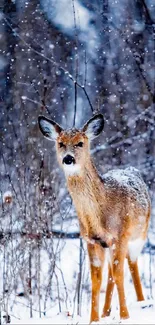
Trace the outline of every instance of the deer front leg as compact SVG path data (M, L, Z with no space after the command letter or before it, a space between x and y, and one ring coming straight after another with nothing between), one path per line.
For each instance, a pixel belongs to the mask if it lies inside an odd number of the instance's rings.
M115 239L111 233L104 228L101 228L100 224L99 226L98 224L95 231L95 227L91 227L93 226L88 223L89 217L87 216L82 216L81 218L80 213L78 213L79 218L80 232L81 236L87 241L87 243L95 244L96 243L100 245L104 248L110 247L115 243Z
M102 271L104 262L105 252L99 245L95 245L89 244L87 245L89 257L91 273L92 289L91 308L91 312L90 323L94 321L98 321L99 319L99 299L100 291L102 280Z
M80 220L79 219L80 230L80 234L83 239L89 244L89 243L91 244L95 244L95 240L90 236L89 237L89 232L88 225L86 222L84 225L84 222Z

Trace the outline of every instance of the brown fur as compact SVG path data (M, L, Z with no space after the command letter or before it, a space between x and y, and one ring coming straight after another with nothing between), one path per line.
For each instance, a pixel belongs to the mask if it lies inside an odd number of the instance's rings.
M77 211L80 226L81 234L88 242L88 249L90 260L92 284L92 302L91 317L90 322L99 320L99 295L102 277L102 269L104 262L104 249L99 246L99 244L91 242L91 238L98 236L106 242L110 247L115 241L115 248L112 254L112 264L109 265L109 273L106 296L105 305L103 311L102 317L109 315L110 313L111 302L114 283L116 283L118 291L120 306L120 318L129 318L128 311L126 305L123 278L124 257L128 257L129 264L138 300L144 299L139 276L137 261L133 263L128 256L128 241L140 238L145 239L147 234L148 225L150 214L150 203L148 194L146 188L144 187L146 202L142 205L135 199L134 192L129 193L127 188L122 189L118 183L115 187L107 185L106 180L100 178L92 162L89 151L89 143L87 137L81 132L62 132L57 140L57 152L59 161L61 165L59 142L64 142L68 148L61 151L68 150L75 155L76 163L80 165L81 169L79 174L72 175L67 176L67 185ZM98 256L101 266L95 267L91 261ZM80 141L84 142L83 148L76 148L75 145ZM141 223L139 219L140 216L144 216Z
M58 160L66 175L67 185L75 206L79 220L81 234L87 242L91 273L92 287L92 302L90 322L99 320L99 296L102 279L102 271L104 263L105 251L104 247L108 247L110 257L108 279L105 302L102 317L108 316L110 314L113 289L116 283L118 293L120 309L120 317L125 319L129 317L125 296L124 285L124 260L127 256L129 266L138 300L144 300L138 269L137 258L147 234L150 215L150 200L146 186L138 171L134 169L127 169L119 172L113 171L100 177L94 165L90 156L89 141L99 134L102 130L104 125L104 120L102 114L98 114L89 120L84 126L82 131L76 130L72 130L64 131L60 126L44 117L39 117L39 125L42 132L47 138L56 140L56 147ZM131 251L131 244L136 243L137 239L138 244L134 251ZM65 163L64 158L69 160ZM78 145L81 141L83 145Z

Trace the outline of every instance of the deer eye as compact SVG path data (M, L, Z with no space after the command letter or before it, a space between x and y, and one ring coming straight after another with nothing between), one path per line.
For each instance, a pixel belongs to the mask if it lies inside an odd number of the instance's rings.
M81 147L83 147L83 142L79 142L76 146Z
M62 142L60 142L59 145L60 148L64 147L65 148L66 147L64 143Z

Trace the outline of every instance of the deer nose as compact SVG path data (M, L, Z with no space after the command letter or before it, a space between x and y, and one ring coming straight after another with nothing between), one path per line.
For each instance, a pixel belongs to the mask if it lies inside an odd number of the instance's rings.
M75 161L74 157L70 155L66 155L63 159L63 164L65 164L69 165L73 163L74 165Z

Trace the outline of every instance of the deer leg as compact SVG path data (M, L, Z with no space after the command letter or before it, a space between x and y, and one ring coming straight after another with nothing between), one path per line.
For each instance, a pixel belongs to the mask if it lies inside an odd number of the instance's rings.
M108 268L108 281L106 291L105 302L102 315L101 317L106 317L110 315L111 309L111 304L112 296L114 288L114 284L115 284L113 277L112 268L111 270L111 266L109 263Z
M138 268L138 264L137 260L133 262L130 258L129 254L128 257L128 263L132 278L136 293L138 302L139 301L143 301L144 300L144 296L143 294L141 282Z
M98 321L99 319L99 300L100 290L102 282L102 273L104 260L105 254L104 249L100 247L100 246L96 244L92 245L93 244L87 244L90 262L91 276L92 285L92 289L91 308L91 312L90 323L94 321Z
M116 284L118 293L120 309L120 317L121 319L125 319L129 318L129 315L128 310L126 304L125 294L124 285L124 261L126 256L127 248L127 242L121 240L121 242L119 242L117 248L116 246L115 255L113 261L113 274L114 280Z

